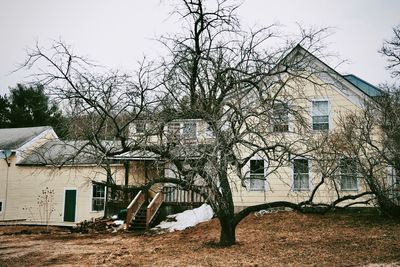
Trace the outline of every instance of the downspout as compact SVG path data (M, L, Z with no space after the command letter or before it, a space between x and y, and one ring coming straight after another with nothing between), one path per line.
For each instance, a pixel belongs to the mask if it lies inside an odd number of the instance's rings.
M8 204L8 188L9 172L10 163L7 159L7 157L6 156L5 161L7 165L6 177L5 196L5 201L3 209L4 209L3 212L3 220L5 220L7 208L6 207Z
M127 160L126 159L123 163L125 172L124 175L125 180L124 182L125 186L125 190L123 190L124 200L124 202L129 202L132 200L128 198L129 192L127 189L127 188L129 184L129 180L130 162Z

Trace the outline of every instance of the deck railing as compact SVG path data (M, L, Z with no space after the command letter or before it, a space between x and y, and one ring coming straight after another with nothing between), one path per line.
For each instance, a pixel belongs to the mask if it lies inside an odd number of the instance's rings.
M146 229L148 229L151 222L162 204L164 199L163 193L162 191L157 193L151 202L148 206L146 212Z
M184 190L179 188L175 186L164 186L163 191L164 198L164 202L171 203L204 203L205 199L199 193L191 191L192 190ZM203 187L202 190L208 191L207 187Z
M138 193L132 201L127 208L127 214L125 222L128 228L132 220L136 215L139 210L145 201L145 194L141 191L138 192Z

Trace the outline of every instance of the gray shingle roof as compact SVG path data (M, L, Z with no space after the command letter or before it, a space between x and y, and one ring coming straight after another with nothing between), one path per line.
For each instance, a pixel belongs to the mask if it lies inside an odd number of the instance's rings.
M64 141L57 139L47 142L39 148L29 152L26 156L22 155L23 159L17 163L20 165L74 165L97 164L101 163L105 159L104 155L100 154L97 150L84 141Z
M15 128L10 128L0 129L0 149L8 149L13 150L17 149L21 147L25 144L30 141L43 132L52 128L49 126L42 126L41 127L37 127Z

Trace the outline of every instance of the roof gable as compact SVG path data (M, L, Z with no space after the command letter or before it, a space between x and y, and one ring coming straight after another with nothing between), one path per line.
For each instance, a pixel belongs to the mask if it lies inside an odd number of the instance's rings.
M369 95L365 92L352 83L339 73L317 57L308 51L300 45L298 45L290 51L283 61L300 55L304 58L307 58L308 63L310 67L314 68L315 75L321 79L324 83L328 84L340 94L346 98L355 105L363 109L365 101L368 101Z

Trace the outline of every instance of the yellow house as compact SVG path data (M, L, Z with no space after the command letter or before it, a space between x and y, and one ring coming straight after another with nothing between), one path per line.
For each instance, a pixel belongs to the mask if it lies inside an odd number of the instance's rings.
M231 169L229 175L235 208L237 212L245 207L267 202L286 201L297 203L305 201L313 194L317 184L319 188L314 197L315 203L330 203L339 197L346 195L356 195L366 191L366 186L362 179L358 177L356 164L351 157L338 157L334 172L330 176L322 185L318 185L322 178L321 167L312 159L318 157L317 152L307 153L309 146L314 145L321 139L335 134L340 128L340 120L347 114L359 113L365 108L365 104L382 93L379 89L354 75L341 75L302 47L298 46L291 51L287 57L298 56L306 58L309 71L306 75L310 75L306 82L299 83L294 79L288 82L277 97L276 102L270 115L271 119L260 129L258 133L269 139L298 146L296 155L291 155L289 159L285 159L285 163L274 169L274 162L256 154L241 171L241 175L237 175L237 169ZM191 119L173 120L164 127L165 137L178 138L181 145L187 146L205 143L212 143L213 133L208 131L207 123L201 120ZM133 138L137 138L147 127L151 128L151 122L146 123L142 121L133 128ZM236 153L244 158L253 152L245 147L238 147ZM298 118L290 112L291 107L297 107L303 120L303 126L297 122ZM166 166L165 177L176 177L173 164ZM251 97L240 95L237 105L249 101L242 106L251 105ZM152 136L152 142L160 142ZM304 121L308 123L308 127L304 127ZM346 200L343 205L349 204Z
M88 147L81 156L75 157L78 144L60 141L50 126L15 129L0 129L0 148L3 152L3 158L0 162L0 221L17 220L42 223L61 223L75 222L103 216L107 190L104 184L110 176L116 185L127 186L144 185L148 179L160 176L175 177L175 168L171 162L164 162L160 156L150 152L131 151L109 159L111 166L108 173L103 167L105 158ZM277 104L271 112L272 120L259 132L272 139L277 138L283 142L293 142L302 139L298 154L290 156L279 168L271 172L274 162L255 155L241 171L241 176L233 168L229 173L234 204L237 211L247 206L275 201L288 201L298 203L307 199L321 179L321 170L306 151L311 142L318 142L319 138L331 135L340 128L339 119L346 114L363 111L365 102L380 94L380 90L354 75L341 75L317 58L298 45L291 53L299 53L312 59L310 65L314 68L312 82L300 84L288 84ZM340 158L336 172L336 180L324 183L315 195L315 202L328 203L343 194L356 194L365 191L365 186L356 175L356 169L351 158ZM164 127L165 138L180 139L183 146L194 147L199 144L212 143L214 137L205 121L194 119L174 120ZM163 201L171 202L204 201L194 194L174 190L172 185L165 184ZM156 136L145 135L146 128L151 128L151 122L138 121L130 126L130 138L138 140L145 137L145 142L156 143L162 141ZM297 118L288 111L287 105L301 107L301 115L309 125L308 130L304 131L296 122ZM243 157L247 157L251 152L240 146L236 152ZM155 192L149 196L153 201L158 198ZM142 199L140 204L135 212L139 212ZM153 191L160 191L158 186ZM112 195L107 198L112 201Z
M268 134L280 139L283 143L295 144L297 139L302 143L298 148L298 155L294 155L272 173L268 172L269 167L274 163L260 157L255 156L242 171L243 176L249 178L243 182L233 171L231 175L234 202L236 211L245 207L267 202L286 201L297 203L307 200L313 192L314 187L321 181L321 168L312 159L318 157L317 152L306 152L312 144L318 142L318 139L325 138L335 134L341 128L340 121L348 114L355 114L363 111L365 103L382 93L379 89L354 75L341 75L299 45L290 54L298 54L308 58L308 64L313 67L311 79L301 85L289 82L279 100L291 106L300 107L303 118L308 125L306 130L295 122L298 118L291 116L290 112L280 105L275 105L272 116L273 117ZM330 181L326 179L316 192L314 199L315 203L330 203L344 195L355 195L365 191L366 186L357 174L356 164L352 158L343 157L335 159L338 161L335 172L330 175ZM246 148L238 152L247 156Z
M96 181L106 182L106 170L100 166L96 158L92 155L85 154L70 161L67 160L69 156L73 156L76 149L76 144L60 141L51 127L30 127L27 128L0 129L0 146L3 158L0 162L0 221L11 221L31 223L67 224L104 216L105 193L105 185L95 183ZM122 164L112 164L112 171L113 178L117 184L123 182L123 175Z

